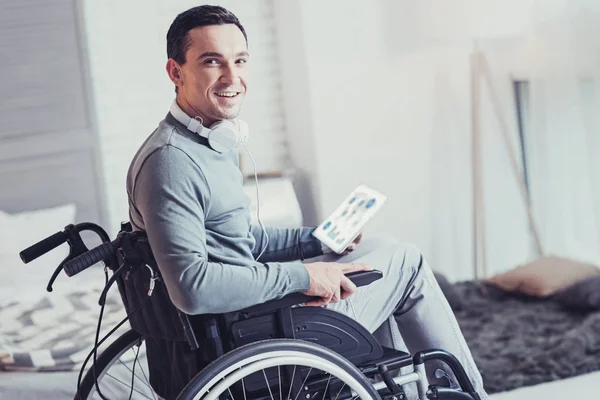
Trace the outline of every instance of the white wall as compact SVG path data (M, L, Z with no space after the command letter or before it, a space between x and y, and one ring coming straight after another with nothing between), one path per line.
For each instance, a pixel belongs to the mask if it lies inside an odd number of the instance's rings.
M119 222L128 218L125 179L128 166L136 150L166 114L173 97L173 89L164 71L165 59L164 37L170 22L158 1L84 1L85 26L88 42L88 50L102 157L111 227L110 234L116 233Z
M472 221L469 57L477 40L482 41L521 37L535 26L569 19L585 2L550 1L546 2L504 0L444 2L438 1L401 2L390 0L367 1L355 0L294 0L278 3L280 43L294 58L294 62L283 59L285 101L288 114L290 143L302 143L291 151L296 165L310 172L314 200L314 223L321 222L358 183L365 183L392 196L391 202L367 228L367 234L387 234L418 245L433 265L456 279L472 277ZM483 118L486 189L488 238L494 245L489 256L493 271L505 269L532 258L532 251L522 206L503 145L487 98ZM504 246L497 246L501 240L508 240ZM300 121L297 127L292 126L292 121Z

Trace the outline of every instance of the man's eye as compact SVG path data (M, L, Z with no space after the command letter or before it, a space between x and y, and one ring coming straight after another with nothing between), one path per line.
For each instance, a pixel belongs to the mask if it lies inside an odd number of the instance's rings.
M218 61L214 59L208 59L204 61L204 64L207 65L217 65L218 63Z
M239 64L243 64L247 63L247 60L246 59L240 59L235 62Z

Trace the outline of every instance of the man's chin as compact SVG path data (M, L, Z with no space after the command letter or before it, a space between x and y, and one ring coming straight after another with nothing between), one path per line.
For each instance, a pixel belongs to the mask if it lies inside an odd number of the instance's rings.
M217 120L224 120L237 118L240 112L239 108L238 110L233 110L221 111L216 114Z

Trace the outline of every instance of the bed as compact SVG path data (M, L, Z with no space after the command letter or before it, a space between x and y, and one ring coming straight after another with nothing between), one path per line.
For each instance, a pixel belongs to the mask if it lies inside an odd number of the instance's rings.
M65 254L57 250L26 266L20 262L15 252L73 222L98 221L100 202L94 197L77 190L70 179L55 179L61 174L51 167L57 163L50 156L47 168L24 170L18 175L21 179L9 195L0 196L0 224L3 228L0 240L0 331L0 350L11 326L22 323L22 317L34 312L44 300L52 299L42 318L32 319L39 338L48 337L49 321L57 320L67 302L78 302L79 306L71 305L75 312L69 314L70 322L80 324L75 330L80 335L57 339L57 343L77 343L80 351L70 350L75 356L66 361L38 358L37 364L0 372L0 399L66 399L74 394L78 367L81 357L91 346L91 334L98 311L96 303L103 277L101 271L96 269L71 279L61 275L52 294L44 293L44 287L51 272ZM438 276L483 374L486 385L493 398L501 400L578 398L600 391L600 315L599 308L578 309L566 307L556 299L541 300L525 296L511 294L477 282L445 283L443 276ZM104 327L112 326L120 315L118 298L114 297L114 307ZM64 156L58 169L71 173L80 160L76 157L71 164L64 164ZM10 301L17 304L20 311L10 314L6 308ZM26 182L35 183L38 194ZM26 164L19 160L17 171ZM0 179L12 179L9 175L0 175ZM91 170L77 173L91 175ZM53 196L42 195L52 190ZM600 290L600 279L595 287Z

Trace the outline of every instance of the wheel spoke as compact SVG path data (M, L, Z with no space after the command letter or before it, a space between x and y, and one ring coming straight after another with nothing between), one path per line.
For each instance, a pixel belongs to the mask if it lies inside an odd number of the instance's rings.
M325 398L327 391L332 375L330 373L329 376L324 392L323 396L323 400L325 400Z
M233 395L229 387L228 390L228 391L230 395L232 400L235 400Z
M154 391L144 370L143 363L140 363L140 368L144 377L146 381L147 386L151 389L153 400L157 400Z
M105 375L110 377L116 381L129 388L130 386L129 384L124 382L118 378L117 378L112 375L108 373ZM133 390L146 398L150 400L152 400L151 398L145 395L145 394L134 388L133 389Z
M286 400L290 400L291 391L293 386L294 378L295 377L296 365L294 365L294 368L291 380L290 381L290 386L288 394L286 398Z
M299 390L294 400L297 400L299 395L301 392L307 380L309 375L313 368L311 367L299 389Z
M129 367L121 360L119 358L119 363L121 364L134 375L143 383L144 383L144 380L139 376ZM150 387L150 386L146 379L146 386Z
M129 368L119 357L118 362L122 365L133 374L143 383L144 383L144 381L139 375L135 374L133 370L130 368ZM152 391L153 391L144 371L141 362L140 364L140 368L142 368L142 372L145 378L146 387L147 385L151 390ZM130 350L134 351L133 348ZM136 357L137 359L137 355L136 353ZM153 399L156 400L156 399L157 398Z
M263 369L262 371L264 376L269 393L271 397L271 400L275 400L272 393L268 380L265 370Z
M282 390L281 379L280 366L278 366L278 372L279 388L280 400L284 400L282 398Z
M337 400L343 389L346 385L346 383L344 383L337 394L334 400Z
M144 375L145 381L148 387L151 387L149 380L146 373L145 372L143 367L143 363L141 361L139 365L143 375ZM139 354L139 349L141 349L141 344L139 344L138 347L138 352ZM138 377L138 379L139 379L141 380L142 379ZM131 349L132 351L134 350L132 349Z
M133 393L135 382L136 375L135 374L135 366L136 366L139 354L139 351L140 347L138 346L135 356L133 364L132 373L132 377L131 388L130 393L128 397L128 400L131 400Z
M242 387L244 396L244 400L247 400L245 386L244 382L244 378L241 379L242 383Z

